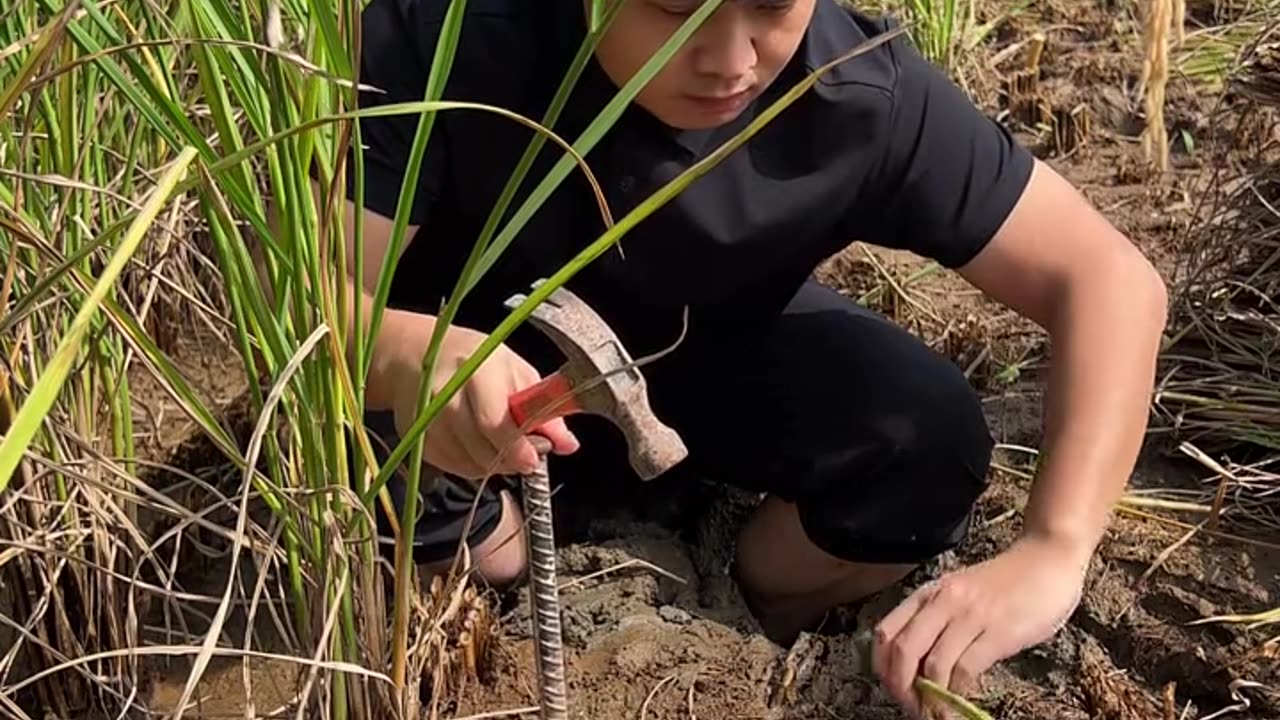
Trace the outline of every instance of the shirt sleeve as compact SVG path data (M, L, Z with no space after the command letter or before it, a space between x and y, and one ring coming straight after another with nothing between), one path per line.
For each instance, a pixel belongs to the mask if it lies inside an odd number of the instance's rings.
M896 72L891 95L891 109L880 159L866 186L871 189L857 206L858 216L871 220L857 223L861 238L869 243L911 251L952 269L964 265L980 252L1004 223L1028 183L1035 158L1007 130L981 112L939 68L923 58L904 36L890 42L892 59Z
M359 91L360 109L422 101L435 44L441 31L439 18L420 17L395 0L372 0L362 13L360 82L377 89ZM360 118L361 141L364 147L364 208L389 218L394 217L419 122L420 112ZM422 162L410 212L410 225L422 225L439 197L447 164L446 113L437 113ZM348 158L347 197L354 200L355 178L354 154Z

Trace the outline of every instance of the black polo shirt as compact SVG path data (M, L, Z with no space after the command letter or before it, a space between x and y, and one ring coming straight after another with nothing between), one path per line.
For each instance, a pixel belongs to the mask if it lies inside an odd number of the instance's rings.
M569 283L616 326L637 355L674 340L687 306L693 338L710 328L729 328L779 310L818 264L854 241L907 249L955 268L975 256L1006 218L1029 178L1033 158L1005 130L977 110L956 86L901 38L838 66L749 143L624 237L621 246L594 261ZM494 114L458 109L439 113L424 163L411 221L423 227L398 268L392 303L433 312L439 307L530 137L531 130ZM471 0L445 98L496 104L540 120L585 34L581 0ZM814 18L793 60L767 93L730 125L713 131L674 132L636 105L587 156L616 218L740 130L761 110L810 71L889 27L828 0L817 0ZM506 314L501 301L553 272L605 229L594 196L580 171L573 172L539 211L463 305L462 324L485 326ZM366 105L420 100L448 1L444 0L372 0L363 17L362 81L386 91L363 95ZM364 120L367 208L392 217L416 127L417 115ZM617 91L600 67L591 62L554 130L571 143ZM511 211L563 155L560 147L548 142Z

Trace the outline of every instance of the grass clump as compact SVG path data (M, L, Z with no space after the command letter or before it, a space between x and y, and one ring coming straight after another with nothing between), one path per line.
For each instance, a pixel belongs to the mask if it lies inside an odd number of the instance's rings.
M857 2L857 0L837 0L852 9L864 11L871 9L900 18L909 28L909 33L915 45L926 58L957 79L963 79L968 63L973 61L973 52L988 39L1000 24L1017 15L1030 4L1031 0L1013 0L1001 4L991 17L984 20L979 17L978 0L880 0L874 3Z
M1183 437L1212 453L1248 445L1269 450L1280 450L1280 379L1275 370L1280 354L1277 330L1280 325L1280 249L1280 148L1272 132L1257 132L1258 125L1274 128L1280 96L1280 26L1272 26L1248 52L1230 83L1233 94L1251 107L1240 113L1254 121L1241 124L1240 142L1247 143L1247 164L1240 168L1240 177L1224 181L1231 192L1190 235L1204 239L1191 260L1193 266L1183 284L1172 340L1164 359L1171 366L1158 398L1167 418Z
M164 593L172 571L154 556L144 528L152 503L137 480L149 467L141 453L131 395L138 350L117 327L123 323L165 345L180 320L174 312L177 287L191 307L217 307L203 282L209 270L184 237L191 219L190 207L173 188L188 172L194 154L182 144L166 144L142 128L107 70L91 64L66 71L80 56L67 45L90 13L80 4L20 2L0 13L0 169L0 252L4 260L0 305L0 541L0 706L7 717L26 717L21 707L36 705L59 717L82 717L94 709L130 707L143 676L140 660L117 651L142 644L144 614ZM154 71L164 67L170 58L161 47L140 54ZM155 15L140 4L130 22L149 26Z

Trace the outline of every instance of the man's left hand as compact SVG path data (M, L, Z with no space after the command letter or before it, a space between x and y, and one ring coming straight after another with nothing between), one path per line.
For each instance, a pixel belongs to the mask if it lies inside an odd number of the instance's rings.
M879 677L893 697L914 717L924 718L924 709L913 683L921 675L956 693L964 694L974 691L978 676L995 663L1046 640L1061 628L1080 600L1087 560L1070 544L1028 536L1021 539L1003 553L987 561L950 574L917 590L883 619L876 629L873 663Z

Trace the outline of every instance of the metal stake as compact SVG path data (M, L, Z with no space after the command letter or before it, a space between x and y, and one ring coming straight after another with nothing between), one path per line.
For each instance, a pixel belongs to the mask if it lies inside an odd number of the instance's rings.
M568 720L566 679L563 652L561 613L558 589L551 491L547 465L548 441L540 436L531 436L539 454L539 466L534 472L523 476L523 504L528 524L528 553L531 589L531 606L536 645L536 658L542 720Z

